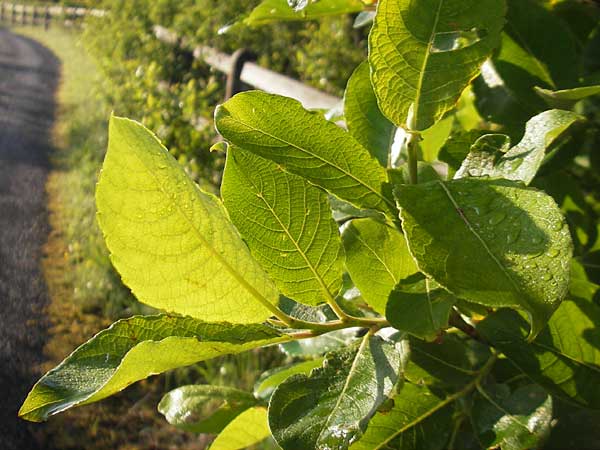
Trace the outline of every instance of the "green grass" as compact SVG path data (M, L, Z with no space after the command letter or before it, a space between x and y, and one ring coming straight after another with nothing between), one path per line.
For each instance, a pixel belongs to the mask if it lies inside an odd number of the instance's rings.
M51 177L49 188L52 209L58 209L58 224L66 242L67 260L70 266L65 280L72 288L72 299L85 311L95 312L112 319L140 312L140 306L135 302L128 289L123 286L111 265L101 233L96 223L94 195L97 178L106 149L107 121L110 114L110 107L102 101L98 91L104 85L93 59L87 55L80 41L79 33L56 27L46 31L39 27L21 27L14 30L34 39L52 50L62 63L62 78L57 100L59 106L57 123L54 134L56 151L52 158L58 176Z

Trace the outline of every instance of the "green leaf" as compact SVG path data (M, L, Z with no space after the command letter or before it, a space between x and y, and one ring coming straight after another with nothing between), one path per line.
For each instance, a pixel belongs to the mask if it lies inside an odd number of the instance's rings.
M418 271L415 262L409 252L404 236L395 228L371 219L355 219L350 222L342 234L342 238L346 254L346 266L354 283L361 293L366 302L377 312L384 316L389 295L399 281Z
M501 310L487 318L477 326L478 331L497 348L505 354L517 367L534 381L556 396L589 408L600 409L600 391L596 388L600 382L600 339L596 330L600 319L600 307L587 300L579 299L569 299L564 301L549 321L547 330L541 333L538 338L529 344L525 344L526 324L522 317L515 312L507 310Z
M159 412L164 415L166 419L170 424L189 432L202 433L218 433L236 417L247 409L257 404L257 400L251 393L224 386L198 385L188 385L172 390L163 397L158 406Z
M279 293L260 266L253 258L228 218L225 209L216 197L202 191L186 174L182 167L159 142L155 136L138 123L130 120L111 117L108 148L96 194L99 223L111 254L111 260L123 279L139 300L154 307L211 321L229 321L239 323L258 323L272 315L265 305L277 304Z
M253 255L269 275L283 294L304 304L315 305L332 301L341 288L343 269L343 250L337 225L332 216L327 194L298 176L284 172L276 164L236 147L231 147L228 153L221 189L222 198L231 220L243 236Z
M452 115L447 116L422 133L422 141L419 142L419 149L422 155L423 161L432 162L438 159L439 152L449 137L452 131L454 124L456 118Z
M189 365L222 355L238 353L255 348L285 341L289 338L272 328L264 325L244 325L221 323L207 323L190 318L159 315L143 317L139 316L118 321L78 348L58 366L50 371L37 382L19 411L20 416L29 421L42 421L53 415L75 406L91 403L107 397L142 379L179 367Z
M380 163L384 167L388 167L391 147L394 141L397 129L380 111L370 78L370 71L369 64L365 61L355 70L348 82L344 98L344 108L347 127L352 136L364 146Z
M379 0L378 10L369 39L371 75L380 107L385 115L398 126L414 130L424 130L430 127L455 105L464 89L479 72L481 64L489 57L493 49L499 45L501 32L504 22L505 7L503 0L464 0L459 3L446 0L432 0L413 2L406 0Z
M555 110L548 110L534 117L527 122L525 134L520 143L509 150L510 141L506 135L484 135L471 147L471 151L457 172L454 178L462 178L468 176L502 178L518 181L530 184L541 166L546 156L546 152L554 144L574 125L582 121L583 117L569 111Z
M285 170L299 176L360 208L375 209L385 212L395 211L395 205L384 193L384 186L387 181L385 171L351 135L318 114L305 110L300 103L290 98L273 95L257 91L238 94L216 109L215 121L218 131L231 143L251 152L280 164Z
M322 367L313 370L308 377L301 375L292 376L280 385L272 396L269 408L269 422L271 430L278 444L285 450L301 450L322 448L345 449L360 434L379 405L385 401L398 379L404 357L400 345L385 341L379 337L367 334L360 344L327 355Z
M427 385L433 388L440 388L444 389L461 387L470 382L491 355L488 347L471 339L464 339L456 334L449 333L444 335L440 342L430 343L424 342L414 338L410 338L411 359L405 370L405 378L412 383L420 385Z
M540 448L550 433L553 409L551 397L540 387L536 385L528 385L518 388L513 393L507 385L499 384L498 385L482 386L478 388L479 394L473 405L473 422L478 433L480 442L487 448L500 448L504 450L526 450L534 448Z
M536 93L545 100L550 107L564 109L570 109L579 101L592 96L600 95L600 85L594 86L587 86L568 89L554 90L545 89L537 86L534 88Z
M568 291L569 263L572 253L572 244L568 228L562 215L552 198L541 192L507 180L487 180L472 178L443 182L434 182L417 185L403 185L396 188L397 200L401 210L401 217L409 248L420 270L458 297L476 303L492 307L507 306L524 309L530 316L532 338L538 334Z
M462 163L469 153L471 147L476 141L479 138L487 132L480 130L472 130L470 131L461 131L451 135L439 152L439 159L449 165L449 178L452 178L454 174L460 167Z
M270 431L268 425L267 409L263 407L254 407L245 411L232 420L219 435L208 449L213 450L242 450L256 444L261 442L270 436Z
M409 383L405 383L399 393L392 400L393 407L377 413L370 422L365 433L360 440L350 446L351 450L440 450L445 449L453 426L451 401L426 387Z
M256 383L254 387L254 394L257 398L266 399L270 398L274 390L284 381L292 375L301 374L308 375L311 370L322 365L323 358L318 358L316 359L302 362L284 367L279 367L268 371L262 374L260 378Z
M385 316L393 327L399 330L404 331L424 340L433 340L437 338L441 330L447 328L450 313L456 299L434 281L429 279L421 274L417 274L401 281L391 293L387 304Z
M311 2L304 0L293 2L297 5L295 9L291 8L287 0L263 0L263 2L252 11L249 17L244 20L244 23L250 26L258 26L276 22L287 21L310 20L328 16L335 15L359 12L364 9L364 4L359 0L322 0Z

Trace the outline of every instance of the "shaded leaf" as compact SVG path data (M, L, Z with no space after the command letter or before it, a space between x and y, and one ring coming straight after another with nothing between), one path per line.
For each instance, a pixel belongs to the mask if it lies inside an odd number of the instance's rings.
M350 446L350 450L442 450L446 445L452 430L452 417L453 409L450 402L437 392L431 391L428 387L405 383L400 391L392 400L393 406L389 411L379 412L371 420L364 435L357 442Z
M481 177L486 176L521 181L527 184L531 183L546 157L546 152L554 144L574 125L582 121L583 117L569 111L555 110L548 110L534 117L527 122L524 136L520 143L509 149L510 141L508 137L503 135L484 135L471 147L471 151L457 172L454 178L461 178L469 176Z
M241 325L222 323L206 323L191 318L159 316L139 316L115 322L111 327L101 332L77 349L59 365L50 371L37 382L19 411L20 416L31 421L40 421L72 407L98 401L120 391L134 382L175 368L192 364L222 355L239 353L251 349L285 341L287 337L270 327L262 325Z
M282 349L287 355L295 357L312 357L319 356L332 351L351 345L358 337L357 333L361 328L347 328L335 331L313 338L287 342L281 345Z
M420 274L401 280L391 293L387 304L385 316L393 327L399 330L404 331L424 340L433 340L437 337L441 330L447 328L450 312L456 300L453 296L443 289L434 281Z
M499 384L479 387L479 394L473 406L473 420L481 441L486 448L500 448L504 450L526 450L534 448L540 448L550 433L553 409L551 397L540 386L534 385L523 386L512 392L507 385Z
M600 319L600 308L587 300L577 299L564 301L549 321L548 328L541 333L538 338L528 345L525 343L526 325L522 317L515 312L507 310L501 310L489 316L476 327L480 333L509 358L516 366L533 380L554 395L580 405L600 410L600 392L596 388L600 380L600 336L597 331L597 324Z
M370 78L370 70L369 65L366 61L359 65L350 78L347 85L344 98L344 107L346 122L349 131L380 163L384 168L389 166L390 151L396 134L396 127L380 111Z
M292 376L280 385L272 396L269 408L269 422L271 430L278 444L285 450L303 450L317 448L328 448L334 450L344 449L362 432L367 422L385 400L398 380L403 358L401 346L367 334L360 344L327 355L322 367L313 370L308 377L301 375Z
M568 228L562 215L552 198L541 192L507 180L486 180L471 178L445 182L434 182L417 185L403 185L396 188L397 200L400 207L402 221L409 248L420 270L461 299L488 306L509 306L526 310L531 318L531 339L538 334L567 293L572 244Z
M164 415L166 419L170 424L189 432L202 433L218 433L236 417L247 409L257 404L257 400L251 393L224 386L198 385L189 385L177 388L164 395L158 406L159 412Z
M343 250L337 225L331 215L327 194L298 176L284 172L276 164L236 147L231 147L228 153L221 189L224 204L228 211L230 219L243 236L252 253L283 294L297 301L310 305L316 305L333 300L341 288L343 268Z
M442 0L431 0L416 2L405 0L380 0L369 40L371 75L380 107L385 115L399 127L416 130L425 130L431 126L453 107L468 84L479 72L480 66L498 45L504 21L505 6L503 0L466 0L459 3Z
M280 164L285 170L300 176L360 208L377 210L388 212L395 209L395 205L384 193L385 171L351 135L319 115L305 110L300 103L290 98L273 95L257 91L238 94L216 109L215 120L218 131L231 143L251 152Z
M415 262L410 254L404 237L397 229L385 224L369 219L355 219L350 222L342 234L342 238L346 254L346 266L354 283L361 293L366 302L377 312L384 316L389 295L399 281L418 271Z
M471 147L476 141L479 138L487 132L480 130L472 130L470 131L461 131L451 135L440 150L439 155L439 160L448 164L449 168L449 178L452 178L454 174L460 167L462 163L469 153Z
M99 223L111 254L111 261L139 300L154 307L211 321L229 321L243 323L262 322L271 315L264 303L276 304L279 296L277 289L250 253L230 221L220 201L212 195L204 192L188 177L183 168L148 130L135 121L111 117L108 149L96 193Z
M230 422L217 437L209 448L211 450L242 450L253 445L261 442L270 436L270 431L268 425L267 410L263 407L253 407L243 412Z

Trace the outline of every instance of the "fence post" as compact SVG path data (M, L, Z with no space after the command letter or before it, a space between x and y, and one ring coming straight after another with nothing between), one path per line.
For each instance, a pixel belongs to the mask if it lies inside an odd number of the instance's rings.
M11 17L11 22L13 25L16 24L16 6L13 2L12 4Z
M26 25L26 9L24 5L20 5L22 6L21 13L21 23L22 25Z
M45 7L44 16L44 29L47 31L49 29L51 16L49 6L47 6Z
M0 2L0 21L4 21L5 17L5 5L3 1L1 4Z
M224 100L226 101L237 93L243 91L243 84L240 78L245 63L255 59L255 55L247 49L241 48L234 52L231 58L231 68L227 78L225 98Z

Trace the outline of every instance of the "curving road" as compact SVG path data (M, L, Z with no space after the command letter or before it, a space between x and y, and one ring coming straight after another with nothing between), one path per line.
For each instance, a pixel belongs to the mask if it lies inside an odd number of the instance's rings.
M50 135L55 113L54 94L59 80L59 62L49 51L34 41L15 35L0 27L0 448L6 450L23 450L48 448L35 440L35 428L16 418L17 410L29 389L39 375L38 366L42 361L42 351L46 336L46 326L43 311L48 299L40 263L42 252L49 230L47 219L45 185L49 168L48 157L51 150Z

